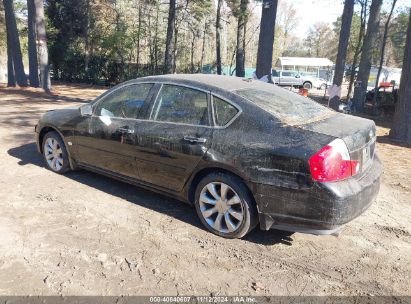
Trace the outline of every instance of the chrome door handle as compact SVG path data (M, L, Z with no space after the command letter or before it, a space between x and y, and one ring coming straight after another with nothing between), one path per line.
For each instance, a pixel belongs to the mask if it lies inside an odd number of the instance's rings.
M206 138L201 138L189 136L185 136L184 135L183 140L191 143L204 143L206 142Z

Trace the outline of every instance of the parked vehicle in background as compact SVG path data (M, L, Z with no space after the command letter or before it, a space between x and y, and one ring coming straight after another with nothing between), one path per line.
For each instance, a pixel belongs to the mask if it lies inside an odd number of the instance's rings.
M41 118L35 128L38 149L49 169L61 174L78 167L97 172L177 198L195 206L198 216L206 228L215 234L228 238L241 238L259 224L264 231L272 228L318 234L335 233L344 224L359 216L373 201L378 192L380 184L381 164L374 151L376 138L374 121L334 112L310 99L261 81L224 76L196 74L147 77L129 81L112 88L92 102L77 108L49 111Z
M275 84L281 86L304 87L302 88L309 89L314 88L321 89L325 89L327 84L326 80L309 75L303 75L297 71L287 70L272 70L272 79Z
M375 89L371 90L366 93L365 112L371 115L393 115L395 110L395 105L397 101L398 97L398 89L395 89L391 83L386 83L382 82L378 88L376 101L375 105L373 100L375 93Z

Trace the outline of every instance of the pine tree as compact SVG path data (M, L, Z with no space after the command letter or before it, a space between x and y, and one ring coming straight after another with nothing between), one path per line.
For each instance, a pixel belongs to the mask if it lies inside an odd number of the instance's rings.
M399 96L398 102L396 105L394 117L393 122L393 128L391 129L390 136L396 139L404 142L411 146L411 9L410 11L406 42L405 47L403 64L399 92L398 96Z
M364 108L365 99L365 95L367 91L368 81L370 73L372 57L376 39L378 34L379 25L380 17L380 12L382 4L382 0L372 0L367 26L367 30L364 39L359 67L358 78L359 85L355 87L354 92L354 104L356 112L363 112Z
M14 86L16 81L19 86L27 86L27 78L25 74L22 58L19 35L15 18L14 11L13 0L3 0L4 7L5 13L6 27L7 37L8 59L8 85Z
M274 34L275 30L275 25L278 2L278 0L264 0L262 6L262 13L261 17L259 38L258 47L257 61L256 68L256 75L259 80L262 76L267 76L271 80L272 59L273 55Z
M338 108L341 96L341 87L344 75L346 58L349 40L354 7L354 0L345 0L343 13L342 16L341 28L339 36L339 41L338 50L335 69L333 81L333 85L335 90L331 90L337 93L333 97L330 93L329 100L329 106L335 110L339 109Z

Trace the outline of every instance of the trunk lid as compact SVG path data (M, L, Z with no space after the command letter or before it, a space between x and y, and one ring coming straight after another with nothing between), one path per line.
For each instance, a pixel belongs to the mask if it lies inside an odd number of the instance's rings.
M376 137L376 132L375 123L371 120L353 116L337 113L339 114L334 115L323 120L317 121L299 126L303 129L331 136L342 139L346 144L350 154L351 160L358 160L360 163L360 173L365 172L371 165L374 157Z

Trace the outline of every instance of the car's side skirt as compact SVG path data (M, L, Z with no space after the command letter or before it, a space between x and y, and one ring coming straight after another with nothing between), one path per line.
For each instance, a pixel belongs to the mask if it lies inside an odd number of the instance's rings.
M150 184L144 182L137 179L135 179L113 172L96 167L83 163L77 163L77 166L80 168L112 178L135 186L143 188L147 190L151 191L176 199L185 203L188 203L188 200L181 194L183 193L176 192Z

